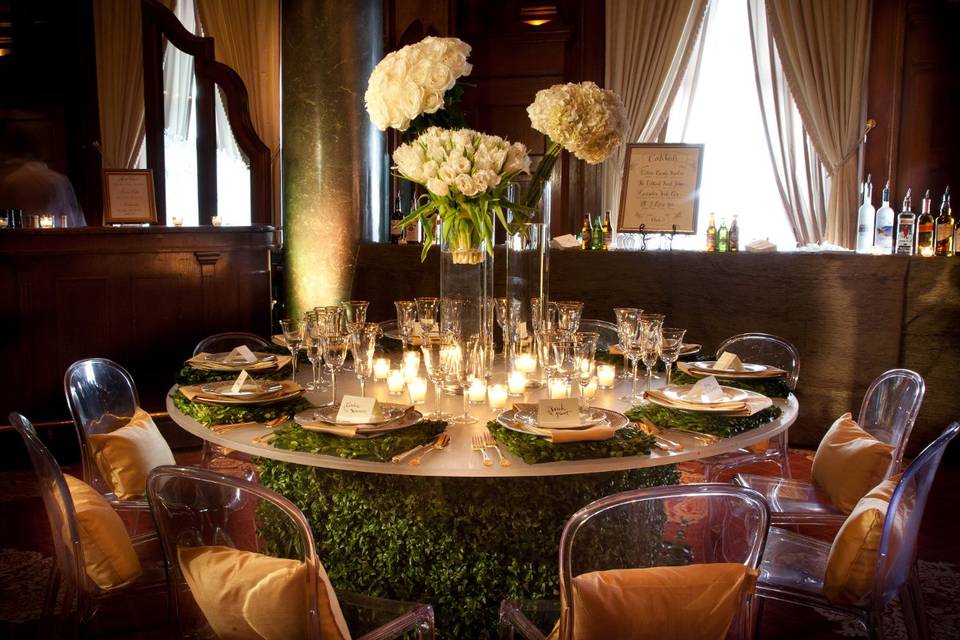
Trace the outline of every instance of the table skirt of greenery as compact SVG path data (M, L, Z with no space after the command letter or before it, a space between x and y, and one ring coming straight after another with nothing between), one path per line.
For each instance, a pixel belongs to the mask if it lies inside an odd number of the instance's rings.
M440 638L495 638L499 604L502 598L558 598L558 550L562 527L572 514L595 499L630 489L679 483L679 474L673 465L619 472L558 476L502 478L457 478L406 476L339 471L260 459L261 483L292 500L311 522L320 557L335 587L369 595L431 604L435 608ZM276 552L282 552L289 537L267 519L261 523L261 532ZM661 521L651 516L650 533L659 532Z

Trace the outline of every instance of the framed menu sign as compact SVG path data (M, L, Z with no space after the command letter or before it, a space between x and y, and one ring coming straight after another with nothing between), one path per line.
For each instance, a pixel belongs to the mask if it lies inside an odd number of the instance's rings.
M696 234L700 179L704 146L700 144L638 144L627 145L617 229L618 233L635 232Z
M104 210L103 221L105 225L116 224L157 223L156 204L152 170L104 169L102 175L104 194Z

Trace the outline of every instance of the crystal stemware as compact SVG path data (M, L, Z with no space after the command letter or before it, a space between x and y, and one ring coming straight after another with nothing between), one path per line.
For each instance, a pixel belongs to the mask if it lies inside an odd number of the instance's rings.
M578 331L580 321L583 309L584 303L576 301L559 301L556 303L557 311L557 324L559 329L572 335Z
M639 333L640 349L640 357L646 369L646 389L652 388L653 368L659 359L662 345L662 329L665 316L661 314L645 313L640 315L640 329ZM636 377L634 383L634 391L636 391Z
M350 332L361 330L366 322L367 311L370 303L367 301L351 300L341 302L347 327Z
M446 370L455 376L463 395L463 413L452 417L450 421L460 424L476 423L478 419L470 415L468 411L468 391L474 379L483 379L481 356L478 336L458 337L445 349L444 356L448 362Z
M415 300L419 324L422 332L425 336L429 335L435 331L437 327L440 304L440 299L435 297L417 297Z
M421 346L421 350L428 377L434 386L436 409L424 417L436 420L445 419L449 416L441 411L442 393L442 388L447 372L446 367L451 364L445 352L453 343L453 336L449 334L441 334L439 335L425 335Z
M463 312L467 306L467 300L462 298L449 297L441 300L440 307L440 331L443 333L451 333L458 336L461 332Z
M534 331L547 330L551 330L556 328L557 309L557 303L547 301L545 309L542 305L540 297L535 297L530 300L531 308L531 323Z
M683 340L686 329L670 328L661 328L661 338L660 360L664 363L666 371L666 385L671 385L671 371L673 363L679 358L680 352L683 345Z
M417 307L415 301L405 300L399 300L394 302L397 315L397 330L400 337L403 352L407 350L414 331L417 315Z
M616 318L619 341L619 345L623 353L623 369L617 377L620 379L628 379L634 377L628 363L628 357L627 353L626 342L635 338L637 334L639 326L639 317L643 309L635 308L615 308L614 311Z
M364 325L351 333L351 351L354 363L354 370L360 384L361 392L361 398L365 396L365 382L371 375L373 371L373 363L377 340L380 333L380 326L375 323L365 323Z
M581 407L586 408L589 404L586 398L586 389L594 378L596 349L600 334L592 332L578 332L574 338L574 359L576 367L575 372L580 388Z
M323 343L321 327L314 314L309 314L312 316L307 321L304 333L304 347L312 369L312 381L306 385L307 390L319 391L325 389L325 385L322 385L320 381L320 373L322 362Z
M328 334L323 337L323 353L324 361L331 374L331 400L328 406L336 405L336 374L342 369L351 340L350 335L346 334Z
M304 324L302 320L298 319L289 318L280 321L283 334L286 345L291 354L292 358L291 366L292 368L292 380L296 382L297 364L298 354L302 344L304 335Z

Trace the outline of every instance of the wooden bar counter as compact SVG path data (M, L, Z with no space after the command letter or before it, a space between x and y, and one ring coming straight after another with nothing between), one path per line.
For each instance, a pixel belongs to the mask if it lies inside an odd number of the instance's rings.
M798 395L802 409L790 433L792 443L814 447L835 418L847 410L857 415L864 392L872 380L885 370L897 367L911 368L926 378L927 394L907 452L913 456L951 421L960 418L957 389L960 381L960 258L927 258L826 253L720 254L681 251L663 252L553 250L550 257L550 288L552 300L579 300L585 303L584 317L613 321L614 306L635 306L667 314L667 325L687 328L688 341L702 343L707 354L727 336L744 332L764 332L781 336L797 345L802 359ZM393 300L439 293L439 263L435 249L422 266L419 246L361 245L353 285L353 297L371 301L370 317L379 321L394 316ZM505 282L503 253L497 253L495 260L497 292L501 292Z
M211 333L236 330L268 335L270 326L271 279L269 253L273 242L273 228L268 226L246 227L152 227L0 230L0 301L3 324L0 348L4 384L0 385L0 411L4 419L14 409L37 421L69 417L61 385L64 372L73 361L88 357L105 357L118 361L131 372L138 386L142 403L149 410L162 410L170 381L198 341Z

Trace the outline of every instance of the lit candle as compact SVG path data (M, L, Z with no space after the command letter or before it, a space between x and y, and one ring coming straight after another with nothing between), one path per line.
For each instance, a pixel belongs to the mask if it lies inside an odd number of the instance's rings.
M420 353L417 351L406 351L403 355L403 362L405 367L409 366L415 370L419 370L421 359Z
M588 401L593 399L597 392L598 386L598 381L596 376L590 378L588 383L585 387L581 387L582 389L583 398Z
M405 363L402 370L402 374L405 381L408 383L419 375L419 367L416 366L412 366L412 363Z
M569 382L563 378L550 378L548 381L548 385L549 397L552 399L561 399L569 397Z
M425 400L427 388L427 381L423 378L419 377L415 377L408 382L407 386L410 398L410 402L414 404L423 404Z
M526 374L520 371L512 371L508 377L508 384L509 394L515 396L519 396L523 395L526 389L527 381Z
M177 216L173 216L172 218L172 222L175 227L181 227L183 223L183 221L182 217Z
M468 397L468 401L473 404L482 404L486 399L487 387L485 382L483 379L475 378L471 383L467 391Z
M390 361L386 358L375 358L373 370L375 380L386 380L390 372Z
M220 216L213 216L211 220L213 226L221 226L221 220Z
M515 358L514 365L516 370L525 373L531 373L535 371L537 366L537 359L532 353L520 353Z
M489 386L487 391L490 409L494 411L498 411L504 409L506 405L508 397L508 391L506 386L499 384L496 384Z
M54 228L54 219L52 215L40 215L40 228Z
M597 378L600 389L609 389L614 388L616 376L616 367L613 365L605 364L597 365Z
M390 371L387 377L387 384L390 395L400 395L403 391L405 383L404 373L399 369L395 369Z

